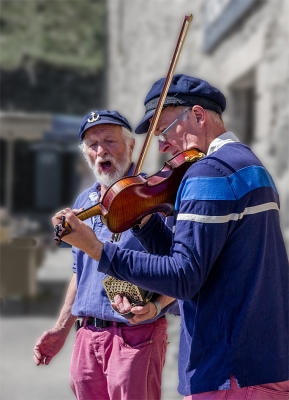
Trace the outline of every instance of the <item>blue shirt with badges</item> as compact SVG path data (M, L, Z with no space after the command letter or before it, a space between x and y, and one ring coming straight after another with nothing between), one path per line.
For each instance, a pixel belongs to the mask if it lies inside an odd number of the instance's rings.
M289 299L288 295L289 279L288 260L279 222L279 197L272 179L261 163L248 147L240 143L232 133L226 132L211 143L207 156L192 165L185 174L178 191L175 207L175 225L172 243L172 233L164 225L158 215L154 215L143 229L133 231L150 254L121 249L115 244L105 243L98 269L113 276L127 280L146 289L159 292L179 299L182 320L179 355L179 392L184 395L230 388L230 375L235 376L240 387L289 380L289 358L288 344L289 330Z
M72 314L79 317L90 316L105 320L112 321L124 322L130 325L129 320L114 311L111 306L101 281L108 275L98 271L98 262L92 259L79 249L72 247L74 261L73 270L77 275L77 291L74 303L72 309ZM82 192L74 203L73 208L82 208L87 209L98 202L100 195L100 185L96 182L92 187ZM97 216L83 221L92 228L99 240L103 242L110 241L112 234L102 222L100 216ZM143 247L137 239L132 234L130 230L122 233L118 246L122 248L137 250L142 252L145 251ZM168 311L178 314L177 302L176 301L163 309L157 318L146 321L142 323L148 323L163 316ZM130 171L131 174L133 168Z

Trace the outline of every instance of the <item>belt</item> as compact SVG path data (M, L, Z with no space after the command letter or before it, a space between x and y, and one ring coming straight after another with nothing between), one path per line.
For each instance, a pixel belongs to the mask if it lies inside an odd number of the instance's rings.
M76 331L77 331L82 327L89 326L93 326L97 328L105 328L113 325L118 327L127 326L128 326L126 323L116 322L99 319L95 317L89 317L91 316L87 317L78 318L75 323Z

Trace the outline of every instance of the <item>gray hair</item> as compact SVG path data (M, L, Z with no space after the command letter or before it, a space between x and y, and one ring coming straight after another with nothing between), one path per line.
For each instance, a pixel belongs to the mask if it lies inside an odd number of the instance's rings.
M205 109L210 115L214 123L218 125L223 124L223 122L222 115L221 115L215 111L207 109ZM184 114L182 118L180 119L183 121L187 120L189 118L187 114L188 113ZM180 106L179 109L184 110L188 107L185 106Z
M210 114L214 123L218 125L221 124L223 125L223 122L222 115L214 111L210 110L207 109L206 111Z

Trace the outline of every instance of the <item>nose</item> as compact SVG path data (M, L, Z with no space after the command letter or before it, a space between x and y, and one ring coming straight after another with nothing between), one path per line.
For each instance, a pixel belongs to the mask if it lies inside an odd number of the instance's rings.
M96 151L97 156L98 156L102 157L107 154L107 152L106 148L102 145L98 145Z
M159 148L159 152L164 153L169 151L169 149L170 145L166 142L162 142L160 141L158 142Z

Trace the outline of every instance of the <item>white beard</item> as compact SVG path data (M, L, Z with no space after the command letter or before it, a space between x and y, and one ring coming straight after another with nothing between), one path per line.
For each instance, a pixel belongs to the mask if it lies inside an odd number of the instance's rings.
M99 157L93 165L88 157L84 152L84 156L89 166L92 170L99 184L104 187L107 188L117 181L123 177L128 170L131 164L131 161L129 155L129 149L127 148L124 154L122 163L117 162L112 158L108 156L101 159ZM113 164L116 169L114 173L105 172L100 170L99 163L105 161L109 161Z

